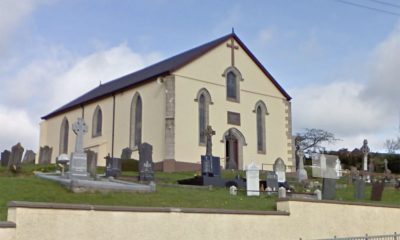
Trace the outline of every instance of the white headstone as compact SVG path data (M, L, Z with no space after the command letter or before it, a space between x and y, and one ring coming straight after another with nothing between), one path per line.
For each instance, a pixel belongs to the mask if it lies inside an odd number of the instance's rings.
M229 188L230 194L231 195L232 195L236 196L237 194L237 187L233 185Z
M335 168L337 175L338 178L342 177L342 171L341 162L339 158L336 160L336 164Z
M281 198L286 198L286 189L284 187L280 187L278 191L278 197Z
M246 167L246 180L247 196L258 196L260 195L259 188L259 168L253 163L252 163Z
M273 166L273 169L277 176L277 179L278 183L282 183L286 182L286 166L284 162L281 158L277 158Z
M317 200L322 200L322 194L321 190L318 189L314 191L315 196L316 194Z

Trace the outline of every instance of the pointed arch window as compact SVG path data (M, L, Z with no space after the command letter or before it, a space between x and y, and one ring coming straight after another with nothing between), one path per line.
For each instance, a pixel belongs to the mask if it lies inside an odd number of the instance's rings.
M68 146L69 128L69 123L67 118L65 116L64 119L62 121L60 129L59 154L64 154L62 153L68 154Z
M256 113L256 117L257 147L257 152L261 154L265 154L266 152L266 128L265 121L266 123L265 116L269 114L268 113L265 103L262 101L258 101L255 106L254 112Z
M200 89L195 100L198 104L198 117L199 129L198 127L199 134L198 132L199 140L199 145L204 146L205 146L206 142L205 130L209 124L209 105L212 104L211 97L207 89L203 88L204 89Z
M232 66L228 68L227 68L223 74L222 75L226 80L226 92L227 100L229 101L240 102L240 81L243 81L240 71L236 68Z
M92 137L97 137L102 135L102 111L100 107L101 106L97 106L95 110L93 115L92 126Z
M131 104L131 112L130 117L131 115L130 124L130 148L135 149L141 144L142 140L142 99L140 95L141 94L136 93L133 98Z

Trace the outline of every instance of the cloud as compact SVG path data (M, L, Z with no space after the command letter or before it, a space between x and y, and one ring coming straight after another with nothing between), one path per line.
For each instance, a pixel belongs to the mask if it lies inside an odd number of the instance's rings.
M0 54L6 50L8 45L13 37L17 32L19 28L18 27L34 10L39 4L49 1L39 0L26 0L22 1L8 0L2 0L0 3Z
M5 132L1 137L1 144L9 145L14 142L19 141L24 145L28 145L29 148L36 149L38 141L38 124L40 117L54 110L97 86L100 82L104 83L140 69L160 59L160 54L156 53L142 54L135 53L125 42L120 44L106 49L101 49L86 55L81 56L73 54L63 47L50 46L46 49L42 49L42 54L31 61L24 67L16 71L14 75L9 75L0 79L4 87L0 90L0 94L4 97L0 100L0 112L2 128L14 130ZM13 135L13 131L20 132ZM18 126L24 126L18 129Z
M384 41L371 51L371 58L366 60L365 64L365 68L368 73L369 79L360 79L360 73L356 72L353 73L353 79L341 79L326 85L310 85L289 90L294 98L293 103L293 122L294 132L301 131L305 128L321 128L334 133L338 137L344 140L337 143L334 147L344 147L352 149L359 146L364 138L369 139L371 149L379 150L383 151L383 144L386 139L395 137L398 129L400 104L400 64L400 24Z
M30 149L36 150L37 143L39 139L39 128L38 124L35 124L24 109L11 109L0 105L0 126L2 126L0 133L0 142L1 152L4 149L8 149L10 150L12 146L20 141L25 148L25 150Z
M386 40L381 43L373 52L368 68L369 68L369 77L366 89L365 90L362 95L363 99L371 101L372 100L379 102L386 107L397 113L400 109L400 36L400 23Z
M273 39L276 30L274 28L270 27L260 30L257 37L258 44L262 46L267 46Z

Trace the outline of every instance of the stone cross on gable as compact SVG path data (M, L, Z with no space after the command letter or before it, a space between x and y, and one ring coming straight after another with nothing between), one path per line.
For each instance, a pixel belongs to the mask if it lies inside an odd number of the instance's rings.
M227 47L231 48L231 65L234 66L234 50L238 50L239 48L239 47L234 45L234 40L235 39L231 38L231 43L229 43L231 44L227 43Z
M88 128L86 124L82 118L78 118L76 122L72 124L72 128L73 132L77 135L76 138L75 152L79 153L83 153L83 136L88 130Z
M213 128L209 125L204 131L206 138L206 155L208 156L212 156L212 136L216 134L216 132L212 129Z

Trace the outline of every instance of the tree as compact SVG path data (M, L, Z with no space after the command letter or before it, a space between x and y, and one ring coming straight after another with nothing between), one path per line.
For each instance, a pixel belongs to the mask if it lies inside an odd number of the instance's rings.
M320 145L323 143L328 143L330 144L340 140L340 139L335 138L334 134L325 130L321 129L310 129L306 128L304 132L298 133L296 135L296 145L300 146L301 149L305 151L305 150L309 149L320 150L324 148Z
M387 139L384 144L385 148L387 149L388 153L392 154L396 152L395 151L400 149L400 137L396 138L398 139Z

